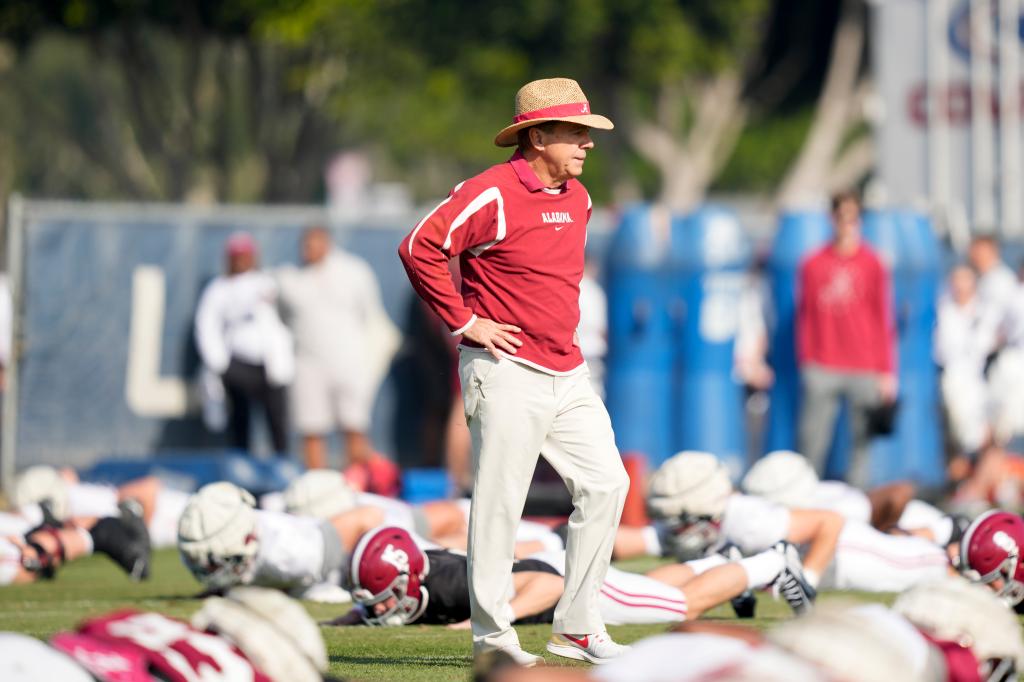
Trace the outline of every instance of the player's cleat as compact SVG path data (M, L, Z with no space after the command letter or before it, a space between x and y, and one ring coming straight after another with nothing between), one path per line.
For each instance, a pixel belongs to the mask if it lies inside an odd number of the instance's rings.
M613 641L607 632L601 632L582 635L578 637L565 634L553 634L546 645L547 651L556 655L572 659L586 661L596 664L602 664L610 661L624 654L630 650L629 646L619 644Z
M754 593L749 589L729 601L737 618L742 619L751 619L755 617L756 611L757 599Z
M794 612L799 615L809 612L816 597L816 591L807 581L804 576L801 562L795 547L786 541L780 541L772 548L783 556L785 564L773 586L776 595L784 598Z
M752 590L748 589L739 595L731 599L730 603L737 617L741 619L749 619L755 617L757 600L755 595ZM743 556L739 548L734 544L730 542L726 542L716 553L731 562L739 561Z
M131 579L136 581L148 578L150 561L151 547L148 532L143 520L140 506L133 500L126 500L118 504L122 514L118 517L106 517L99 520L90 532L93 539L94 550L106 554L126 571Z

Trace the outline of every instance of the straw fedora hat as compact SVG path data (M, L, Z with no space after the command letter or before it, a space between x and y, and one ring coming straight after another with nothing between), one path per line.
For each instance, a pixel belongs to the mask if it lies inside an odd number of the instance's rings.
M498 147L516 146L517 134L519 130L548 121L566 121L606 130L614 128L613 123L606 117L591 113L590 105L579 84L574 80L566 78L553 78L533 81L523 86L517 93L515 103L515 113L512 125L506 127L497 134L494 141Z

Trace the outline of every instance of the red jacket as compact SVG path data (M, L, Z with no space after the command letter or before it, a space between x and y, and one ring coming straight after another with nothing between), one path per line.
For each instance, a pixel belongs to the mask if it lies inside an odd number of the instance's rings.
M579 286L583 273L587 225L592 207L588 193L580 183L572 179L558 189L545 188L518 151L508 162L499 164L456 186L449 196L413 229L399 246L399 255L415 290L448 326L454 336L463 333L479 316L522 328L517 337L524 343L512 359L552 374L571 373L584 362L580 350L572 341L579 319ZM446 262L459 256L462 276L461 291L456 290Z
M864 243L851 256L841 256L830 243L813 254L802 264L799 277L797 313L797 356L800 364L814 364L831 369L889 373L895 370L895 329L892 311L892 298L889 273L873 251Z

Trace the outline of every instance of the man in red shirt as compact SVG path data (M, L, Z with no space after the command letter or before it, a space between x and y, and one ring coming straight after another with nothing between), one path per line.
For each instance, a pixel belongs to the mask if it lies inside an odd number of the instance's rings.
M887 270L872 249L861 241L861 202L856 194L848 192L836 195L832 201L833 240L806 260L800 270L797 318L797 354L801 372L802 400L799 429L799 449L814 463L819 475L823 474L841 399L847 399L853 440L852 460L846 477L849 482L863 488L868 484L869 445L869 412L896 399L895 342L890 283Z
M605 577L628 484L606 408L591 386L576 334L587 225L593 205L578 179L591 148L590 128L612 129L609 119L593 114L581 87L571 79L556 78L530 82L517 92L514 122L496 135L496 146L519 146L513 157L462 183L403 239L398 252L414 288L456 336L461 335L460 372L464 407L472 439L474 483L469 528L468 567L474 654L502 649L521 664L532 665L541 660L520 648L509 604L515 535L539 452L565 480L576 506L569 522L564 593L556 608L548 651L575 659L603 662L627 650L609 638L598 611L598 589ZM463 283L457 292L447 267L448 259L459 257Z

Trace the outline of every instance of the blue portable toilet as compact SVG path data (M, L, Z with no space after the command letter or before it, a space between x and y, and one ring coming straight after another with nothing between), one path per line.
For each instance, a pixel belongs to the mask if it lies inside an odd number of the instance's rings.
M677 350L678 396L675 402L675 450L701 450L715 453L728 464L737 479L746 468L746 443L742 385L734 375L734 344L739 323L740 301L748 281L748 270L751 260L751 244L733 212L714 206L704 206L692 214L674 219L670 266L674 282L683 302L682 328L675 341Z
M921 214L910 211L887 211L865 213L863 234L890 267L897 336L897 358L900 406L897 413L894 434L873 441L871 474L873 483L905 479L931 485L940 484L945 477L942 460L940 399L937 368L933 359L933 335L936 318L936 303L942 279L942 252L929 220Z
M774 311L771 316L773 323L770 333L769 363L775 373L775 381L769 393L769 409L765 450L798 450L798 423L800 404L800 382L796 354L796 320L797 288L800 266L808 255L822 246L831 238L832 229L827 214L821 211L795 211L782 214L768 263L768 275Z
M634 205L625 212L607 250L608 350L606 369L606 400L620 452L642 452L655 467L672 454L672 398L674 334L672 318L673 301L666 277L665 262L671 236L667 216L663 218L648 205Z

